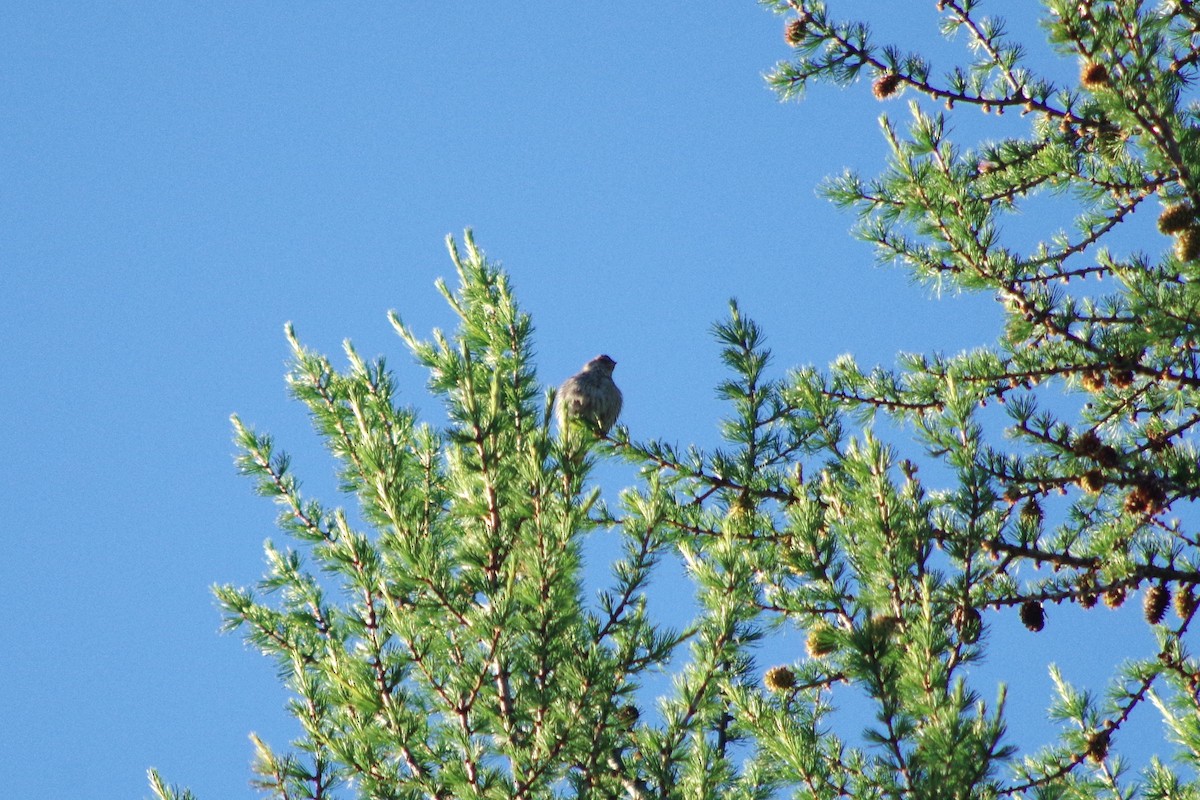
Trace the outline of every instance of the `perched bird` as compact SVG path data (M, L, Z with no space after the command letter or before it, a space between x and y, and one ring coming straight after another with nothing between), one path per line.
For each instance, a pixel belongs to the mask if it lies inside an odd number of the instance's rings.
M602 435L607 434L617 419L622 406L622 395L611 376L617 363L607 355L600 355L585 364L581 371L565 381L558 390L556 404L560 428L565 430L569 419L582 420L594 428Z

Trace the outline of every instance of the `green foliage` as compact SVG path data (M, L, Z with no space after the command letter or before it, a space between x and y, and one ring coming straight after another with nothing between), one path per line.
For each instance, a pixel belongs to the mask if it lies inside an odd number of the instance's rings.
M869 178L849 173L827 182L829 199L858 213L857 235L875 244L882 262L896 262L941 291L981 291L997 298L1006 319L995 346L956 355L904 355L897 368L864 372L849 358L834 365L827 376L803 375L812 392L838 398L843 412L862 422L881 415L908 426L927 453L955 474L950 487L929 494L929 529L915 540L944 548L951 569L944 577L966 606L977 610L1066 602L1090 608L1102 597L1112 606L1145 585L1147 621L1157 626L1159 650L1134 659L1113 676L1106 705L1059 682L1061 701L1050 714L1070 725L1059 743L1017 765L1017 782L1000 789L1003 794L1082 796L1196 792L1157 763L1133 779L1110 753L1110 741L1158 686L1172 697L1160 704L1185 760L1194 761L1200 737L1178 736L1179 706L1197 714L1197 683L1180 650L1195 608L1189 603L1178 622L1160 624L1170 585L1190 597L1199 575L1195 536L1170 512L1183 513L1197 497L1197 290L1197 122L1189 90L1195 78L1200 17L1191 3L1049 1L1042 24L1055 51L1078 62L1078 84L1062 86L1030 69L1022 46L1011 40L1002 21L981 15L978 2L942 2L943 32L970 45L970 60L937 80L925 61L878 43L864 20L839 21L824 2L767 3L788 17L786 37L796 54L770 77L782 97L796 96L815 80L843 84L870 76L879 100L909 94L909 124L882 117L891 163L880 176ZM952 120L973 111L996 115L1019 110L1023 124L995 122L993 137L960 143L952 140ZM1073 231L1045 230L1034 240L1008 223L1021 213L1043 216L1049 200L1076 215ZM1161 208L1157 235L1145 236L1134 218L1155 202ZM1151 251L1117 252L1132 240ZM962 127L976 132L987 127L972 119ZM1004 413L982 410L992 402ZM920 553L906 557L919 568Z
M1194 428L1200 420L1200 354L1197 350L1200 130L1188 93L1200 61L1200 13L1188 2L1048 2L1044 28L1056 51L1080 64L1078 86L1036 75L1000 20L980 16L977 3L941 0L942 32L969 44L968 60L936 79L926 57L876 43L869 20L839 20L823 2L773 0L794 53L769 79L783 97L800 96L812 82L872 79L876 98L911 95L908 125L882 120L891 162L879 177L837 176L824 187L831 200L858 213L857 234L933 287L995 296L1005 318L994 345L958 354L901 354L895 367L864 369L847 356L828 368L775 373L763 331L735 305L713 331L729 376L717 389L727 403L722 446L709 451L632 438L622 426L598 438L557 436L532 361L532 322L516 305L506 279L467 239L465 255L450 243L460 287L439 287L459 320L455 333L421 340L393 314L393 325L423 368L449 422L436 428L396 404L396 385L382 360L366 363L347 345L344 371L302 346L293 331L290 386L334 456L342 489L358 503L351 513L308 499L270 438L234 420L240 470L279 505L288 548L266 544L268 572L257 588L217 587L227 622L274 660L305 734L281 755L255 737L257 784L273 797L993 798L1200 797L1200 666L1186 647L1200 575L1197 535L1180 519L1200 491ZM988 654L990 624L998 612L1053 630L1046 604L1117 605L1140 588L1156 647L1127 655L1103 692L1078 690L1053 671L1057 695L1048 713L1061 735L1049 744L1008 742L1004 690L987 700L973 687L970 668ZM680 559L695 590L697 614L682 633L655 624L645 598L656 566L667 556ZM1117 748L1126 724L1156 708L1180 762L1130 769ZM581 544L601 531L624 545L609 585L593 600L582 591ZM610 511L590 477L596 460L613 456L637 465L639 480ZM1023 132L998 124L996 139L954 143L951 122L962 111L1023 114ZM1015 235L1005 225L1048 199L1076 214L1075 230ZM787 631L807 636L807 653L763 673L754 659L766 642ZM1135 212L1160 204L1159 233L1136 237ZM675 683L658 699L645 689L651 671L670 669ZM162 799L188 797L152 776L152 788Z
M282 507L279 524L303 550L267 548L269 571L256 591L228 586L216 587L228 624L272 658L295 697L291 708L306 733L285 756L256 739L258 785L275 797L328 797L338 786L371 797L547 796L571 786L577 794L615 793L624 776L612 767L635 735L617 716L634 706L639 676L667 659L681 638L650 623L645 612L643 589L667 542L655 497L629 494L627 516L618 528L628 555L614 566L614 581L595 607L586 607L580 589L580 540L595 527L596 493L582 491L589 464L564 450L552 435L530 358L532 325L511 298L505 277L485 261L468 236L466 257L451 246L461 285L457 293L442 289L461 322L455 335L422 342L393 317L397 329L430 374L429 389L445 403L450 423L441 431L416 423L412 411L396 406L393 380L381 361L367 364L347 345L348 369L341 371L302 346L289 327L294 359L288 383L337 461L342 488L357 499L364 532L346 514L307 499L271 439L234 420L241 470Z

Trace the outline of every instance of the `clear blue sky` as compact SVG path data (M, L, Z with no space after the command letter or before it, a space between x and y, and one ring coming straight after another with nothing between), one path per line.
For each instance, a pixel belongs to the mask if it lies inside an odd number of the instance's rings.
M249 797L250 730L281 746L293 732L272 665L232 636L220 636L212 583L252 584L262 572L261 544L273 531L274 510L233 470L228 415L235 411L289 448L309 489L334 503L332 471L301 410L285 395L283 323L292 320L304 342L334 355L348 336L364 355L388 354L408 401L436 423L443 419L384 314L394 307L418 332L453 323L432 282L453 272L441 240L470 226L485 251L509 269L521 303L535 318L540 379L554 385L602 350L616 358L632 435L712 446L721 409L712 389L722 375L708 330L732 296L767 329L779 370L852 352L865 362L890 361L895 351L973 346L990 340L995 317L986 298L933 298L898 271L874 268L870 250L845 234L851 220L814 194L819 179L851 165L871 171L884 161L877 114L905 115L903 100L882 107L865 91L818 90L803 104L779 105L761 77L785 53L780 20L750 2L566 4L43 2L0 10L0 348L5 556L0 563L0 787L5 797L124 798L148 796L143 773L151 765L208 800ZM1006 679L1026 681L1019 702L1034 722L1049 699L1042 662L1069 659L1082 633L1032 637L1012 618L996 618L994 636L1011 638L1024 657ZM934 18L929 2L895 22L897 37ZM1112 640L1149 636L1132 610ZM1082 680L1093 674L1088 661L1067 673Z

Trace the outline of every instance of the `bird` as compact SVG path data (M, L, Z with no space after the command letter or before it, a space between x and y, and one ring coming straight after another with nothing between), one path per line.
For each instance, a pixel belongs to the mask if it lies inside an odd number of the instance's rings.
M607 355L599 355L585 364L581 371L567 379L560 387L557 394L556 407L560 428L565 431L569 420L581 420L593 428L601 435L606 435L615 423L622 408L622 394L611 377L617 362Z

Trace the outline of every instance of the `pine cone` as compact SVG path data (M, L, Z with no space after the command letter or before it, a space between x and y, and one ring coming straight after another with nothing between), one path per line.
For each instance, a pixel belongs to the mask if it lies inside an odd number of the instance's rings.
M1097 63L1088 63L1081 69L1080 81L1083 86L1089 90L1093 90L1107 87L1110 82L1108 71L1104 65Z
M1196 598L1191 587L1185 587L1181 586L1178 589L1174 599L1174 607L1178 617L1185 620L1191 615L1195 608L1196 604Z
M1023 603L1020 608L1020 617L1023 624L1032 632L1039 632L1044 628L1045 622L1045 616L1043 608L1040 602L1030 600Z
M631 704L627 704L619 707L616 713L617 720L626 728L632 728L637 721L640 715L639 711L635 705Z
M1086 573L1079 577L1074 588L1078 591L1076 598L1082 608L1087 609L1093 608L1097 603L1099 598L1096 593L1094 575L1090 573Z
M887 73L877 78L873 84L873 92L875 97L880 100L884 100L896 94L901 84L901 80L899 75L892 73Z
M1194 261L1200 254L1200 227L1194 224L1179 232L1175 242L1175 255L1182 262Z
M1158 230L1165 234L1175 234L1185 229L1194 221L1195 215L1191 204L1186 202L1167 207L1160 215L1157 222Z
M1095 455L1103 445L1098 435L1093 430L1089 430L1077 437L1072 447L1072 451L1075 455L1083 457L1091 457Z
M1143 599L1143 610L1146 621L1153 626L1159 624L1162 620L1170 600L1170 590L1164 585L1154 585L1147 590Z
M1105 377L1103 373L1095 370L1086 370L1081 377L1081 384L1086 390L1094 393L1102 390L1105 385Z
M835 652L837 645L834 629L827 623L821 622L810 628L806 642L806 647L808 654L811 658L820 658Z
M765 672L763 680L765 687L772 692L780 692L788 690L795 686L795 675L793 671L786 666L775 666Z
M1112 385L1119 389L1126 389L1133 385L1135 377L1133 371L1129 369L1118 369L1109 372L1109 379Z
M1162 511L1166 498L1166 494L1159 484L1153 480L1144 480L1135 485L1127 496L1124 505L1125 510L1132 514L1142 514L1153 516Z
M1098 494L1103 488L1105 484L1105 480L1102 471L1098 469L1093 469L1083 474L1079 479L1080 486L1087 492L1091 494Z
M1106 444L1101 446L1097 452L1092 457L1101 467L1110 469L1118 465L1119 459L1119 455L1116 449Z
M1105 730L1094 733L1089 739L1086 751L1086 756L1095 763L1100 763L1107 755L1109 746L1110 736L1109 731Z
M808 21L806 17L799 17L789 21L785 27L785 41L789 44L794 46L798 45L803 41L807 26Z

